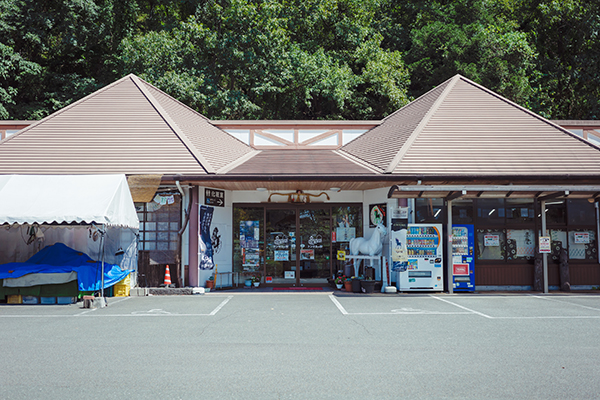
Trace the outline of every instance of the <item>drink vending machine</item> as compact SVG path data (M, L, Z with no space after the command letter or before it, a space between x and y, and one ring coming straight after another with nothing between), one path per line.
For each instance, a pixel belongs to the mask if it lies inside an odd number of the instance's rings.
M472 224L462 225L457 224L452 226L452 248L453 284L454 291L475 291L474 268L474 228Z
M397 286L399 291L442 291L444 286L443 277L443 249L442 224L408 224L405 234L405 254L406 261L398 264L398 275Z

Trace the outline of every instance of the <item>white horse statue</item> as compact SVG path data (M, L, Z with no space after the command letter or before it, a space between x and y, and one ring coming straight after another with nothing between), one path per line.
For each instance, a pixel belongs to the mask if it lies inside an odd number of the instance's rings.
M382 250L384 237L387 235L387 229L380 223L379 223L369 240L362 237L350 239L349 246L350 254L354 255L365 254L363 255L373 256L381 254ZM354 259L354 264L355 276L357 273L357 266L359 262L359 259Z

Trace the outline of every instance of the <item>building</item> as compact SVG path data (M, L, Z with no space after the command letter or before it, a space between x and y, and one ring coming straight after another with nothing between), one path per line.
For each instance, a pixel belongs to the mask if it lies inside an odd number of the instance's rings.
M205 240L211 237L216 268L223 283L232 282L233 276L258 275L264 284L292 286L322 285L339 270L346 270L345 262L337 259L338 251L348 251L348 239L353 236L370 237L375 228L372 222L399 223L442 224L439 240L449 249L453 224L473 224L474 233L473 258L477 289L527 289L533 287L537 239L545 222L553 249L545 277L550 289L559 285L558 259L561 248L567 249L571 287L584 289L600 285L598 202L600 195L600 148L592 140L598 126L589 120L582 129L574 120L565 127L579 131L572 132L459 75L455 76L381 121L211 121L134 75L129 75L0 141L0 167L3 174L127 174L140 221L140 284L154 285L163 277L165 264L171 265L171 278L182 285L201 286L216 271L202 260ZM434 290L453 290L453 257L446 252L439 266L444 273ZM213 214L209 231L201 229L205 204ZM386 240L383 252L391 259L391 249Z

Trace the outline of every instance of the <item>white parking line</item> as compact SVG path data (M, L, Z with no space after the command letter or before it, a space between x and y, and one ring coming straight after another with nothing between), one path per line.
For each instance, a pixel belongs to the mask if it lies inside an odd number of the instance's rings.
M342 313L342 314L347 315L348 313L338 300L331 294L330 293L329 297L336 306Z
M202 316L215 316L234 296L229 296L219 304L214 310L207 314L176 314L160 309L154 309L147 311L137 311L127 314L107 314L91 313L92 311L96 311L99 309L92 309L84 311L80 313L74 314L57 315L53 314L30 315L0 315L0 318L55 318L59 317L64 318L70 318L75 317L79 318L94 317L179 317ZM113 301L109 304L114 304L132 298L128 297L118 301Z
M468 308L455 303L438 297L432 295L431 297L433 298L452 305L459 308L463 309L471 313L479 315L489 319L493 319L493 317L487 315L477 311Z
M557 300L556 298L544 296L535 295L531 295L531 297L533 297L550 301L567 304L578 307L582 308L596 311L600 311L600 308L598 308L590 307L570 302L561 300Z
M431 311L416 309L403 308L392 310L389 312L369 312L349 313L342 305L337 299L334 295L328 295L331 300L341 312L342 314L347 315L449 315L472 314L469 312L443 312Z

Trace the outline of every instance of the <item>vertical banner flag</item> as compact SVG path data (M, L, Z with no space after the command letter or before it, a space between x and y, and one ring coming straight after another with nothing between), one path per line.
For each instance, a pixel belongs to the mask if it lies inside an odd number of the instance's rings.
M199 269L204 270L210 270L214 269L213 252L211 237L210 227L212 220L214 208L202 205L200 208L199 219L200 238L199 239Z

